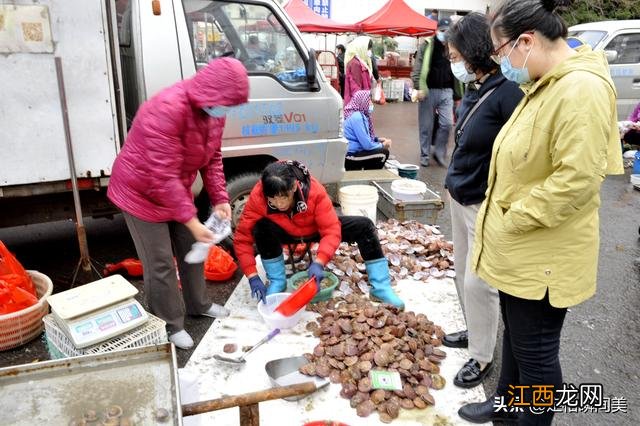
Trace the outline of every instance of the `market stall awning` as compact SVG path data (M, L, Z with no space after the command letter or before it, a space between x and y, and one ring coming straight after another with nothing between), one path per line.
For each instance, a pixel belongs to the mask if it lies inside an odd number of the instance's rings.
M434 34L437 27L437 22L428 18L417 12L410 7L402 0L389 0L380 10L368 17L354 24L360 32L378 35L397 36L395 35L414 36L426 36Z
M333 33L356 32L356 28L352 25L339 23L319 15L312 10L301 0L290 0L284 7L284 9L301 32Z

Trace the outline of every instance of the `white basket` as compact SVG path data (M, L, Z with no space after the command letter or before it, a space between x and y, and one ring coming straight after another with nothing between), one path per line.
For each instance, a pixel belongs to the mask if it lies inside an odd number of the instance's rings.
M50 355L55 359L78 356L96 354L163 343L167 343L166 323L161 319L149 314L149 320L144 324L122 335L96 345L81 349L76 348L71 341L58 325L51 314L43 318Z
M275 293L266 296L266 305L261 301L258 302L257 309L260 314L267 325L273 329L277 328L282 329L288 329L294 327L299 321L301 316L305 311L303 308L290 316L285 316L274 310L286 299L292 294L288 293Z
M26 271L31 277L36 289L39 299L36 304L22 310L8 314L0 315L0 351L14 348L30 341L42 333L43 324L41 320L43 316L47 314L49 310L49 306L46 299L51 295L53 288L52 282L48 276L36 271Z

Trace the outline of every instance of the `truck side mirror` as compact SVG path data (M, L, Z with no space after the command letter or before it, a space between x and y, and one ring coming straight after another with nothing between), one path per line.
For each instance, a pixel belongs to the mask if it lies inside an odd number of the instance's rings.
M317 79L316 70L317 72L317 63L315 50L311 48L309 51L309 59L307 63L306 70L307 83L312 92L319 91L320 89Z
M618 57L618 52L614 50L605 50L605 52L606 58L609 63L614 63L617 61Z

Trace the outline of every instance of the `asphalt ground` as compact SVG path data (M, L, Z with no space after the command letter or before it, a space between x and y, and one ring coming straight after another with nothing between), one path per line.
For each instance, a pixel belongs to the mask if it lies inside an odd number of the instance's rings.
M608 177L602 186L600 218L601 240L597 294L590 300L569 310L566 318L561 341L561 359L565 381L577 385L591 383L602 384L604 397L626 399L627 413L558 414L554 424L563 425L640 425L640 381L638 375L640 364L640 316L638 308L640 300L640 272L633 262L640 254L638 227L640 223L640 192L631 188L628 170L625 176ZM69 288L72 275L79 258L74 224L69 221L0 229L0 238L16 255L26 268L38 270L52 278L55 292ZM417 105L410 103L389 103L375 108L374 121L378 135L393 139L392 153L400 162L418 164L419 152L417 137ZM134 247L121 215L112 219L87 219L86 226L91 258L99 270L105 264L136 256ZM43 336L16 349L0 352L0 367L50 359ZM239 271L227 283L208 283L207 292L213 302L224 304L242 275ZM419 170L419 179L425 181L431 189L442 194L446 168L433 165ZM187 317L185 326L197 344L214 320L204 317ZM500 327L494 362L496 366L485 381L485 390L489 396L495 389L499 373L502 327ZM450 215L447 202L437 221L446 237L451 238ZM185 365L192 351L178 350L178 362L180 367ZM144 293L141 280L131 280L141 292L137 298L144 304Z

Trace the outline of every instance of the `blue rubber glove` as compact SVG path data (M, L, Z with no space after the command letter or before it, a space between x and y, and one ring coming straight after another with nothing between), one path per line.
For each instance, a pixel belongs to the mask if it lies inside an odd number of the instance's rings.
M249 285L250 283L252 297L254 297L258 300L261 300L266 305L266 290L267 290L265 285L258 275L249 278Z
M315 277L316 280L317 290L319 292L321 288L321 281L324 277L324 267L320 264L317 262L312 262L307 271L309 278L314 277Z

